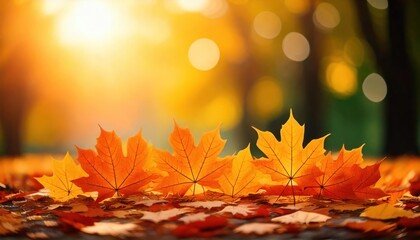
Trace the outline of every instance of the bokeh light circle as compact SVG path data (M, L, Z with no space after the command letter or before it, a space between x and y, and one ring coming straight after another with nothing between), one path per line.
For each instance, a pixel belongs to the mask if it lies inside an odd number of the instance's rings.
M177 3L183 10L193 12L199 12L205 9L209 2L209 0L176 0Z
M265 76L258 79L252 87L248 95L247 100L248 112L249 110L250 114L256 117L256 119L266 120L270 120L276 117L282 111L284 101L283 96L283 92L277 79L269 76Z
M373 7L380 10L384 10L388 8L388 0L367 0L368 3Z
M308 41L305 36L297 32L291 32L286 35L283 40L282 44L282 48L285 55L285 56L291 60L299 62L303 61L309 56L310 52L310 46Z
M326 82L329 89L334 93L339 96L343 97L347 97L352 95L356 92L357 88L357 70L350 65L344 62L333 62L328 65L326 73Z
M321 2L323 3L318 4L313 15L313 20L316 26L322 29L329 30L335 28L340 22L340 14L336 7L335 6L331 4L326 2Z
M255 18L253 22L253 26L256 33L260 36L267 39L272 39L278 36L281 30L281 21L278 15L270 11L263 11L258 14Z
M189 49L188 55L190 63L197 69L200 70L205 71L213 69L217 64L220 58L220 51L218 46L213 40L206 38L202 38L197 40L192 43Z
M382 76L376 73L371 73L373 74L368 75L363 82L362 87L363 92L367 99L368 98L370 101L375 102L380 102L386 97L387 93L387 85L385 81L382 77Z

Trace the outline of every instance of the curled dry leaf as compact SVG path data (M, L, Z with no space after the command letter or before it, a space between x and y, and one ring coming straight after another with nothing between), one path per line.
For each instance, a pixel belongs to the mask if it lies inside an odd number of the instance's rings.
M420 229L420 216L415 217L411 218L407 217L403 217L399 219L397 223L399 225L397 226L404 227L410 229Z
M279 228L280 226L279 224L267 223L246 223L248 224L244 224L234 229L234 233L251 234L264 235L273 233L274 231L275 230Z
M17 215L11 213L8 213L0 215L0 236L2 235L6 235L14 233L16 233L21 229L23 228L22 221Z
M205 220L195 221L186 224L180 225L172 231L172 234L177 237L211 237L222 234L224 233L218 230L220 230L228 224L228 220L226 218L217 216L209 216L204 219Z
M196 213L184 216L178 219L180 221L185 222L183 223L188 223L200 221L205 221L205 219L211 215L205 213L199 212L200 213Z
M176 208L172 208L172 209L165 210L156 212L144 211L141 212L144 214L141 218L143 220L151 221L155 223L158 223L162 221L169 220L172 218L184 213L189 212L190 212L190 209L188 208L184 208L180 209Z
M205 208L211 210L209 209L221 207L227 204L226 202L222 201L192 201L194 202L190 202L180 203L180 206L190 207L197 208Z
M84 216L77 213L68 212L54 211L53 213L57 216L59 217L59 221L63 224L65 224L79 230L87 226L92 226L95 222L93 218L91 217Z
M396 228L397 225L394 223L387 223L380 221L367 221L363 222L347 222L345 226L352 229L361 231L366 232L374 231L379 232L390 231Z
M136 205L143 205L149 207L155 204L163 203L167 203L169 201L165 200L160 200L146 199L148 200L143 200L137 201L133 204Z
M412 180L411 178L409 190L412 195L415 196L419 196L420 194L420 175L416 175Z
M304 223L302 224L316 223L325 222L331 218L331 217L321 214L309 212L302 211L298 211L296 212L282 216L271 219L272 222L279 222L288 224L293 223Z
M134 223L128 223L108 222L95 222L93 226L88 226L81 229L82 232L90 234L104 235L108 235L118 237L124 236L133 237L139 237L143 235L138 232L143 230L142 227Z
M217 212L217 214L220 214L229 213L233 215L241 215L246 216L255 212L255 208L256 209L259 207L249 204L240 204L242 205L234 206L227 206L223 209L222 210Z
M405 210L401 208L398 208L388 203L384 203L379 205L366 208L360 215L361 217L365 217L373 219L378 219L382 220L393 219L401 217L408 217L413 216L413 212Z

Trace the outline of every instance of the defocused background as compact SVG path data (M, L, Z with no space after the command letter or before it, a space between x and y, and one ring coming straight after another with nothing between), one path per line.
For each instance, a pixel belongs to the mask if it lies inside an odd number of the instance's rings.
M274 1L244 0L3 0L0 4L0 155L15 155L31 153L56 153L75 152L74 145L92 149L99 134L98 124L105 129L114 130L125 140L141 129L146 139L159 148L169 149L168 140L175 119L182 127L189 127L198 139L200 134L221 124L222 136L228 140L225 152L229 155L249 144L255 145L256 134L251 126L277 133L287 119L291 107L297 120L306 125L306 140L332 133L325 143L328 150L339 150L344 143L348 149L365 144L364 153L369 156L391 156L419 153L420 47L420 1L374 0L319 1L313 0L282 0Z

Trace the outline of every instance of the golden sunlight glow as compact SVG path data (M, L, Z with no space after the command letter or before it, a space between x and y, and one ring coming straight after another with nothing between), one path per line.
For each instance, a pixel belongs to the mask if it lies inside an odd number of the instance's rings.
M209 18L217 18L221 17L225 15L228 9L228 3L225 1L227 0L212 0L208 2L207 6L203 9L201 13L205 16Z
M340 14L336 7L335 6L331 4L326 2L321 2L323 3L318 4L313 15L313 20L316 26L321 29L328 30L335 28L340 22Z
M282 44L282 48L284 53L290 60L299 62L303 61L309 56L310 52L310 46L308 40L301 34L297 32L291 32L286 35L283 40Z
M68 2L65 0L44 0L42 7L42 10L44 14L49 15L54 14L58 12L63 9Z
M177 0L178 5L184 10L187 11L196 12L200 12L204 10L207 6L209 4L209 0Z
M221 124L224 129L230 129L236 126L240 122L242 113L242 109L241 104L235 94L231 93L226 93L217 97L204 107L203 112L203 117L200 121L200 125L212 127Z
M87 1L74 1L72 7L59 19L58 28L60 41L65 44L82 44L86 43L91 44L98 44L105 43L111 40L115 34L119 29L119 21L120 17L112 7L109 1L99 0L91 0Z
M309 0L285 0L284 2L285 6L290 12L301 15L306 13L309 10L310 4Z
M190 63L197 69L200 70L205 71L213 69L217 64L220 57L220 53L218 45L212 40L205 38L201 38L192 43L189 49L188 55Z
M357 88L357 70L353 67L343 62L333 62L328 65L326 73L326 82L331 91L338 95L343 97L347 97L353 95Z
M387 93L387 86L385 80L380 75L376 73L371 73L373 74L368 75L363 82L362 87L363 92L367 99L368 98L370 101L375 102L380 102L386 97Z
M52 119L58 119L62 117L55 109L56 106L52 107L50 106L57 103L52 103L48 101L42 101L35 105L28 114L25 124L24 128L28 130L25 131L25 139L31 143L35 143L43 145L47 147L53 147L59 142L65 139L65 124L61 121L45 121L45 118ZM37 126L36 128L30 129L31 126Z
M260 36L267 39L273 39L273 38L277 37L281 30L281 21L279 17L274 13L270 11L263 11L258 14L255 18L253 24L255 32Z
M247 103L248 108L250 113L256 118L254 119L270 120L276 117L281 111L283 107L283 93L278 80L272 77L268 76L264 76L257 80L257 81L253 86L248 96Z

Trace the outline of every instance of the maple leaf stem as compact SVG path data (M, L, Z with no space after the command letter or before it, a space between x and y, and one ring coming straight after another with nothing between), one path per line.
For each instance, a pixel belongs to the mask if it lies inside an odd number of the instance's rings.
M290 183L292 191L293 198L293 202L295 206L296 204L296 200L295 196L294 187L292 180L293 179L290 179Z
M205 189L203 185L199 185L202 187L203 194L206 195Z
M291 180L289 179L287 183L280 194L279 195L276 200L277 202L280 197L281 196L282 196L284 192L286 189L286 188L289 184Z
M71 193L71 189L72 190L74 184L72 182L68 189L68 195L72 194Z

